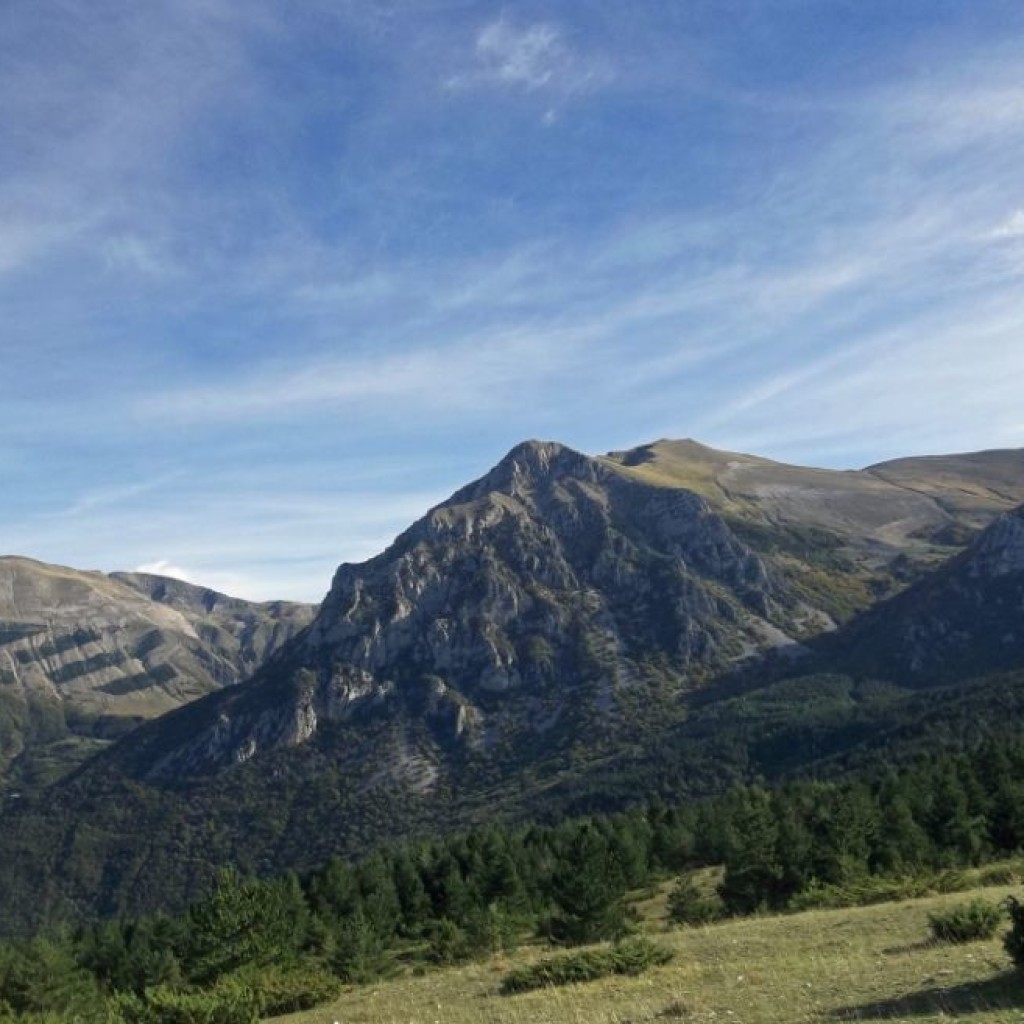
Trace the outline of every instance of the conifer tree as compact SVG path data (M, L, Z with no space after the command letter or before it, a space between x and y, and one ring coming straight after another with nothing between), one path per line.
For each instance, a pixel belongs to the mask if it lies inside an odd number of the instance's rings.
M751 913L763 906L770 907L779 905L786 894L782 887L784 873L778 850L778 830L770 795L764 789L752 788L738 791L734 798L735 802L726 838L725 872L719 893L727 909L735 914Z
M550 925L553 937L571 944L580 944L619 936L626 931L624 900L626 885L621 866L608 842L594 825L587 823L578 827L574 837L562 853L551 882L552 897L557 908Z

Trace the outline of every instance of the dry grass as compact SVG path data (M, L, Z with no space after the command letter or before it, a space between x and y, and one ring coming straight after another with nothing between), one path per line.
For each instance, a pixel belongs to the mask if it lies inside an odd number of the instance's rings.
M496 991L507 968L538 956L536 949L512 957L348 990L335 1004L282 1019L281 1024L462 1024L615 1024L680 1021L749 1024L797 1024L801 1022L900 1021L916 1024L941 1021L1024 1022L1024 987L1012 972L999 938L960 947L929 943L928 913L969 900L972 894L961 893L877 906L735 921L702 928L659 933L656 938L676 950L674 962L635 979L614 978L578 986L502 998ZM1004 886L984 890L985 897L996 901L1012 890Z

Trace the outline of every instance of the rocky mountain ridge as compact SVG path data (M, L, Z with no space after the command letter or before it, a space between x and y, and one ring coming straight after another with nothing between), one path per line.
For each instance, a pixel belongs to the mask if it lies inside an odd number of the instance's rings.
M857 473L801 469L682 442L666 442L606 458L592 458L555 443L526 442L406 530L385 552L360 565L341 565L311 628L243 688L188 711L188 728L152 729L153 738L134 746L123 762L135 776L153 780L209 775L279 745L306 744L324 723L340 723L375 714L428 729L411 747L404 728L391 751L380 751L394 781L407 780L425 792L447 783L453 751L464 746L479 755L546 744L549 754L586 736L609 747L644 730L643 722L678 716L688 694L737 665L773 649L799 658L804 642L833 629L846 601L867 603L883 572L915 555L918 575L953 550L945 534L991 519L1013 496L978 485L976 468L970 489L964 486L965 470L947 473L931 495L879 478L885 467ZM1024 498L1024 459L1016 489Z

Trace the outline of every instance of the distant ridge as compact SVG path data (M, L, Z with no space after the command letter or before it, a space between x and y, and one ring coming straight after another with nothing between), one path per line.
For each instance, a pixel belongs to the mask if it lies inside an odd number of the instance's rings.
M60 773L138 721L156 716L249 675L277 648L311 621L313 608L293 603L253 604L172 579L141 574L85 572L10 555L0 559L0 781L6 773L19 785Z

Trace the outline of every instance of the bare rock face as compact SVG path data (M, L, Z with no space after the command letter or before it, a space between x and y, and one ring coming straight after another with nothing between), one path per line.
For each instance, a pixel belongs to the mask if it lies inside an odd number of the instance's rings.
M253 602L227 596L216 591L179 580L150 574L117 572L111 574L111 578L130 587L157 604L180 613L193 628L206 649L227 668L227 674L219 678L223 686L236 683L254 673L274 652L311 622L316 610L312 605L285 601Z
M176 581L153 576L83 572L21 558L0 558L0 704L5 712L0 737L0 773L37 744L58 740L69 732L94 739L117 734L136 720L154 717L224 686L239 682L312 619L312 607L289 604L252 604Z
M342 565L321 611L304 642L309 660L355 667L372 675L401 679L415 673L435 674L466 694L497 693L543 684L558 665L569 675L579 674L564 662L578 660L581 646L607 653L604 673L635 675L639 662L661 653L682 671L726 659L740 650L736 637L752 640L753 622L767 614L772 597L787 600L786 588L698 497L685 491L653 491L615 474L596 462L560 446L533 443L517 447L494 471L427 515L378 558L363 566Z
M967 561L966 571L972 577L978 579L996 579L1004 577L1024 576L1024 505L1011 513L1001 516L980 536Z

